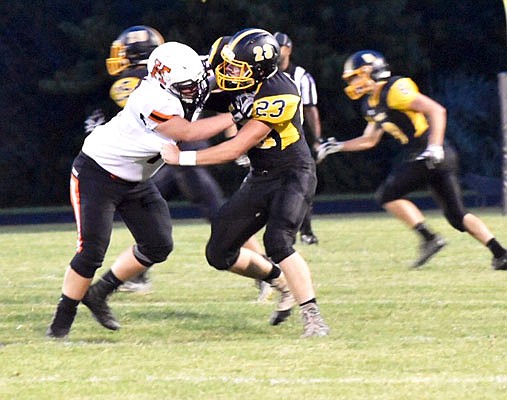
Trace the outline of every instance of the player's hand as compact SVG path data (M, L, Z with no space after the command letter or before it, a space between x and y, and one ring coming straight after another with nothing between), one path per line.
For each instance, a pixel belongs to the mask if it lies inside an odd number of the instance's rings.
M254 97L254 93L243 93L237 96L236 96L230 107L230 111L233 117L233 121L236 123L239 123L247 119L251 118L253 106Z
M235 162L237 165L245 168L249 168L250 166L250 161L249 157L245 154L243 154L236 159Z
M441 145L429 144L422 154L418 156L416 160L425 160L426 164L429 169L434 169L437 165L443 161L445 156L443 148Z
M161 156L165 163L172 165L179 165L179 159L180 151L178 147L174 144L172 143L165 143L167 144L163 144L161 152L160 151Z
M324 160L328 155L342 151L343 146L343 142L338 141L333 137L329 137L321 142L316 149L316 163L318 164Z
M87 117L84 123L84 129L87 134L89 134L99 125L101 125L105 123L105 117L102 110L100 109L96 109Z

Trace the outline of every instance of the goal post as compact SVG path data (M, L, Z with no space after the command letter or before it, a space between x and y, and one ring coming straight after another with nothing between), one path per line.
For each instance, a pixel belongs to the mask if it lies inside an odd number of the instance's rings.
M500 115L501 121L502 143L503 143L502 150L502 192L503 196L502 201L502 214L507 215L507 72L502 72L498 74L498 90L500 102ZM507 0L503 0L506 25L506 33L507 31Z

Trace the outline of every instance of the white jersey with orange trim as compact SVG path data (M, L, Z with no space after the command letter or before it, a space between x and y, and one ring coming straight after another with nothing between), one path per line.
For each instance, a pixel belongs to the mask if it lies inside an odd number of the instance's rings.
M179 98L160 88L158 84L149 80L143 80L137 89L132 92L124 108L106 124L97 126L91 134L85 139L82 151L107 171L123 180L135 182L144 181L150 178L162 167L164 163L160 156L160 151L164 143L174 143L174 141L161 135L154 130L159 124L164 122L176 115L183 118L185 113Z

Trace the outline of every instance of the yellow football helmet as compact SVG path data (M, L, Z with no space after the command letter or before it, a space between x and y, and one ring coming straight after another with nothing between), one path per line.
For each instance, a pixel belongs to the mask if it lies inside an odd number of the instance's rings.
M142 25L130 27L123 31L117 39L112 44L110 50L110 57L106 59L106 67L109 74L115 76L119 74L130 66L138 64L143 61L146 62L153 50L160 45L164 43L164 39L158 31L150 27Z
M278 43L272 34L262 29L249 28L237 32L222 49L221 54L223 61L215 68L215 73L217 84L222 90L227 91L244 90L250 88L255 89L259 83L275 74L278 69L277 65L280 53L280 49Z
M353 100L356 100L372 90L376 81L387 79L392 75L383 55L377 51L367 50L363 50L355 53L348 58L345 63L342 78L347 82L348 86L344 89L347 96Z

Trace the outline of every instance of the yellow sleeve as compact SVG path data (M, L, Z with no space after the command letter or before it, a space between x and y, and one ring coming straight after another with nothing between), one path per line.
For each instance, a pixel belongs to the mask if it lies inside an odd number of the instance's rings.
M121 78L114 82L110 89L109 93L112 100L114 100L118 106L122 108L124 107L130 94L140 85L141 79L134 76L130 77Z
M400 78L390 87L387 96L387 104L389 108L400 110L409 110L409 106L415 98L419 92L419 90L417 86L413 80L409 78Z

